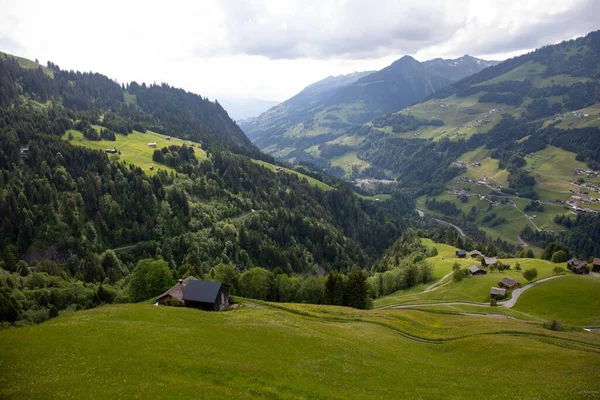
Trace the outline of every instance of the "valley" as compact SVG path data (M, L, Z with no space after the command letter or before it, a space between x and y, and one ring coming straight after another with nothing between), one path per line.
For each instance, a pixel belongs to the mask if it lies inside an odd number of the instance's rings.
M86 398L379 399L594 399L600 397L600 148L600 30L589 32L589 14L578 28L560 25L585 12L544 15L519 22L520 4L489 18L509 21L517 33L491 26L476 13L452 2L436 20L437 6L387 4L385 19L373 5L354 15L344 2L239 6L214 2L170 21L169 6L157 10L162 20L142 19L157 30L135 31L139 24L89 43L93 59L75 36L63 41L79 49L74 60L58 52L64 19L60 13L40 55L19 44L29 39L11 25L0 32L0 45L32 59L0 52L0 399ZM85 66L104 66L113 76L61 68L51 60L40 65L37 56ZM489 61L466 54L493 55L505 61ZM180 89L161 80L168 77L189 87ZM282 103L260 100L286 98L305 87ZM147 81L122 81L134 75Z

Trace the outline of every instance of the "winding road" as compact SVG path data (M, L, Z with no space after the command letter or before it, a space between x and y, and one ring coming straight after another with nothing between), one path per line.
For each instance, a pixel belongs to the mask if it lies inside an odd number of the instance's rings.
M437 222L443 224L448 225L452 227L458 231L461 236L466 237L468 237L467 236L461 228L453 224L446 221L435 218L432 218ZM420 217L424 217L426 215L425 214L422 210L416 209L415 209Z
M513 290L511 299L496 303L500 306L504 308L512 308L516 303L521 294L533 287L541 283L549 280L556 279L567 276L569 275L559 275L545 278L539 280L529 284L523 287ZM490 307L489 303L470 302L464 301L466 302L445 302L431 303L419 304L401 305L388 307L390 308L401 309L419 307L447 305L466 305L484 307Z

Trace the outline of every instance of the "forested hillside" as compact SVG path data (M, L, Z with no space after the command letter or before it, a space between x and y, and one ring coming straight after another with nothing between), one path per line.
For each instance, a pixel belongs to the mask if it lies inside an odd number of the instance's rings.
M598 217L600 152L600 32L596 31L580 38L545 47L488 68L434 93L427 100L400 111L377 118L353 132L362 141L355 147L357 159L374 167L371 171L384 170L408 191L420 196L416 205L443 218L461 221L460 225L475 224L492 236L499 236L514 243L531 243L544 247L555 239L572 247L575 254L585 257L597 254L598 248L587 241L574 241L575 225L567 226L560 221L576 218L571 213L590 214L585 218L577 218L577 231L586 233L589 238L595 223L582 222Z
M411 199L399 195L384 203L360 199L345 183L332 190L326 185L315 186L300 174L264 166L262 162L234 153L255 154L256 149L217 129L234 125L219 105L170 86L118 85L101 75L64 72L50 63L53 79L42 68L25 70L11 59L0 62L0 82L7 89L0 112L0 267L6 271L0 278L0 320L22 324L40 322L66 308L77 309L115 301L139 301L158 294L178 279L190 275L229 282L240 295L276 300L325 302L324 281L316 275L339 270L345 282L357 282L357 290L343 298L344 304L368 307L364 273L402 232L413 207ZM204 141L206 154L197 147L172 144L154 152L153 162L171 168L146 174L140 166L123 162L114 146L129 135L142 135L147 129ZM75 133L84 140L102 144L109 152L77 146L67 132ZM142 278L143 295L134 289ZM268 295L259 288L270 287Z
M49 62L47 68L33 68L28 64L28 68L23 68L16 59L10 57L5 59L0 59L0 107L8 107L13 104L32 102L44 104L61 105L72 112L72 117L101 125L110 130L126 134L135 129L143 132L147 129L185 139L197 141L206 146L218 146L234 152L258 158L263 157L256 147L252 145L240 128L230 119L224 109L216 102L212 102L198 95L164 84L140 85L135 82L125 85L120 85L103 75L96 73L85 73L62 70L56 65Z

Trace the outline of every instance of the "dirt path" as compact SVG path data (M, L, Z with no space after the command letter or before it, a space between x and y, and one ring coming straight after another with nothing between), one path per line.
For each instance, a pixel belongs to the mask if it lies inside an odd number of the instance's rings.
M425 293L433 291L438 289L450 283L451 281L452 280L447 278L450 278L454 272L450 272L426 288L422 293ZM448 279L446 283L446 279Z
M432 218L437 222L443 224L448 225L452 227L458 231L460 235L466 238L467 236L461 228L453 224L446 221L435 218ZM415 209L420 217L424 217L425 216L425 212L421 211L423 210Z

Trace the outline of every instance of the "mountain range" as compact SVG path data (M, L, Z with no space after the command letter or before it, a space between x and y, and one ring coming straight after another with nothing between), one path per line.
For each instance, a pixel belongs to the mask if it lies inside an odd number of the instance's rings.
M313 146L337 140L336 143L343 141L344 132L350 128L367 122L378 116L401 109L458 80L497 63L493 61L485 61L467 55L453 60L436 59L424 62L420 62L406 55L380 71L362 72L336 77L330 77L309 86L295 96L262 114L258 118L241 122L241 127L259 148L279 158L297 161L312 158L310 151L303 151Z

